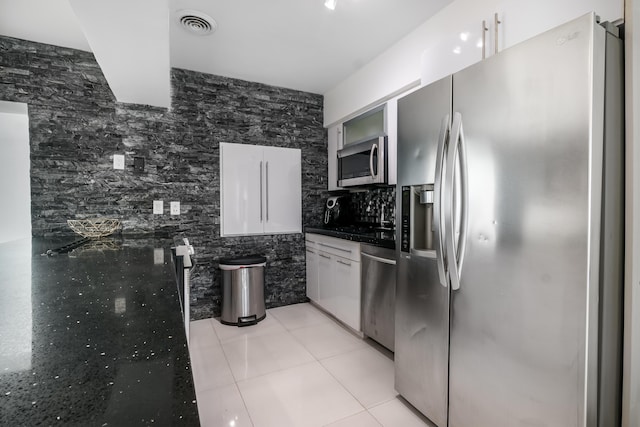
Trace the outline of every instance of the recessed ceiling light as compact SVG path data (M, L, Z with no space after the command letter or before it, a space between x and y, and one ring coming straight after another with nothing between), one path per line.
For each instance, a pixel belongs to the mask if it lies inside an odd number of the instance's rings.
M176 14L181 27L193 34L204 36L213 33L217 28L217 24L215 20L209 16L201 12L194 10L188 10L186 9L177 11Z
M328 9L333 10L335 9L337 2L337 0L325 0L324 4Z

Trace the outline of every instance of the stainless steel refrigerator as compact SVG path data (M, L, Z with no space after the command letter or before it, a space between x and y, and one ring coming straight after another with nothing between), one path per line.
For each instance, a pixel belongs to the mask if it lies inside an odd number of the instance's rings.
M398 104L398 164L397 209L400 229L397 235L397 281L395 367L397 392L440 427L553 426L619 426L622 307L623 172L623 69L622 44L613 27L599 25L592 13L520 44L402 98Z

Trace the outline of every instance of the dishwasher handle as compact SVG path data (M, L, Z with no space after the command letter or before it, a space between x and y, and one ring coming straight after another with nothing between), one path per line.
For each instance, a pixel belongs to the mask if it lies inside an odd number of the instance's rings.
M396 265L396 261L395 259L391 259L383 258L365 253L361 251L361 255L364 257L383 263L392 265Z

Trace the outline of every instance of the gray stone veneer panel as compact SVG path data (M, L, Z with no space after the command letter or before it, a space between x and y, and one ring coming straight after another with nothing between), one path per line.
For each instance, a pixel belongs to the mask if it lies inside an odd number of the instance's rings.
M0 37L0 100L28 103L29 107L31 160L32 233L36 236L71 234L66 219L99 216L112 216L122 219L124 235L151 234L189 237L197 253L191 291L192 319L198 319L220 315L220 276L217 264L218 258L251 253L262 253L269 260L264 275L267 308L305 301L305 255L303 234L220 238L219 142L227 142L300 148L302 152L302 187L303 226L318 224L321 220L327 185L326 133L322 125L322 96L249 82L178 69L172 69L172 107L168 110L148 106L117 103L93 55L87 52L4 37ZM112 154L125 154L126 170L113 170ZM152 200L164 200L165 215L152 215ZM169 203L173 200L181 201L181 216L169 216ZM145 172L133 171L134 156L145 158Z

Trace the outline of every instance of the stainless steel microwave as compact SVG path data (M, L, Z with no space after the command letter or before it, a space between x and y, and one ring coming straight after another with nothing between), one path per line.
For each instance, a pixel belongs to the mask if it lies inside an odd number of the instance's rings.
M343 187L376 184L387 184L387 136L380 136L372 139L348 145L337 152L338 169L338 186Z

